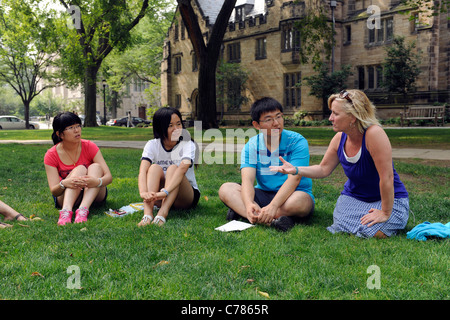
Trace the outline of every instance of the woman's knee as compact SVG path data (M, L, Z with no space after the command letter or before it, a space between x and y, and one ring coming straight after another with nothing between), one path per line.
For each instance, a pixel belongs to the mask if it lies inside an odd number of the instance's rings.
M73 176L73 175L77 176L81 176L86 175L88 171L86 167L83 165L79 165L73 169L69 175L69 176Z
M147 183L151 183L153 184L157 182L157 183L162 184L165 179L164 171L162 167L160 165L156 164L152 164L147 170L146 175L146 179Z
M92 163L87 170L87 174L90 175L97 176L95 175L102 176L103 176L103 170L100 165L101 164L96 163Z
M148 172L150 172L154 173L158 172L163 173L164 171L162 167L160 165L156 164L152 164L148 169L147 173Z

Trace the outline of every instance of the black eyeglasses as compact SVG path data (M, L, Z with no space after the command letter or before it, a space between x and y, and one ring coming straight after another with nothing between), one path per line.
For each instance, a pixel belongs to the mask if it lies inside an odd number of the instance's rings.
M352 99L350 98L349 94L346 90L342 90L339 95L339 98L348 100L351 104L352 103Z

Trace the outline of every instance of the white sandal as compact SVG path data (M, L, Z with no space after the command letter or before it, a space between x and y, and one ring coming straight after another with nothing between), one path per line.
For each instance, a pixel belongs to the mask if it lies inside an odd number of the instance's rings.
M153 220L153 217L149 215L144 215L142 218L141 222L137 225L140 226L142 226L150 224Z
M166 219L163 217L158 215L154 218L153 223L154 224L155 224L159 226L161 225L158 223L162 222L161 226L162 225L166 223Z

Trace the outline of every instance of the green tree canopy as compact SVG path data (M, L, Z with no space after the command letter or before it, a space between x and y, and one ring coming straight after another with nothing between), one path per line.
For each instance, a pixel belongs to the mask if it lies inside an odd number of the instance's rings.
M120 99L120 93L125 84L133 81L141 81L150 84L151 90L160 92L160 84L161 62L163 58L163 48L165 36L174 16L175 6L168 6L166 11L154 12L149 12L133 30L132 35L133 40L131 46L123 51L115 50L107 57L102 65L101 73L103 78L107 81L113 99ZM158 102L150 93L149 98L151 105L160 105L160 98L158 93ZM111 106L117 106L118 101L113 102ZM111 109L114 116L115 110Z
M85 126L96 126L96 85L98 72L103 61L114 49L122 51L132 44L132 36L131 31L150 10L158 12L165 7L167 1L161 0L135 0L131 1L121 0L76 0L70 1L58 0L70 13L74 23L67 31L67 42L63 52L63 57L65 61L65 74L72 84L82 83L84 88L85 102Z
M349 76L352 74L350 65L343 65L341 69L330 73L328 66L324 63L318 62L316 66L318 70L317 74L312 76L306 77L301 81L311 88L309 94L323 100L323 115L324 119L328 114L327 100L330 95L341 91L346 88L346 82Z
M406 100L407 93L415 91L416 87L416 80L420 73L419 63L420 55L415 52L415 43L405 44L405 37L394 37L392 46L386 46L386 57L383 66L383 71L384 75L382 84L388 91L401 93Z
M300 60L302 64L306 64L311 63L318 72L322 68L323 59L329 60L334 42L334 30L333 30L328 11L329 5L328 1L320 0L307 0L305 3L304 15L295 24L296 28L299 32L300 44L296 49L299 53Z
M419 12L424 13L428 15L438 15L439 13L443 13L450 12L450 0L441 0L437 1L431 0L401 0L401 3L406 6L414 8L414 12ZM414 16L411 16L411 19L414 19Z
M108 59L108 65L113 68L116 74L123 75L123 74L132 75L146 82L154 82L155 78L159 78L161 71L161 62L163 58L163 47L167 31L170 26L173 19L175 7L170 7L167 11L149 12L146 16L132 32L133 37L133 41L130 47L126 50L113 52L115 59Z
M54 18L56 12L46 7L39 7L39 1L25 0L3 0L0 9L0 81L7 83L20 97L24 106L24 117L28 128L29 122L29 110L31 101L44 90L58 84L59 75L55 71L56 63L60 46L60 35L58 31L61 27L58 20Z

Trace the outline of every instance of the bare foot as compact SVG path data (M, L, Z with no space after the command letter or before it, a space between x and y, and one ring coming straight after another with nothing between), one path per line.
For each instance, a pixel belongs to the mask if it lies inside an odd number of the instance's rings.
M382 233L384 232L378 231L377 232L374 236L375 238L380 239L385 239L387 238L386 234Z
M27 218L20 213L19 213L14 216L11 215L7 217L6 216L4 220L6 221L10 221L14 220L19 221L28 221L28 218Z
M1 222L0 223L0 229L11 227L12 227L14 226Z

